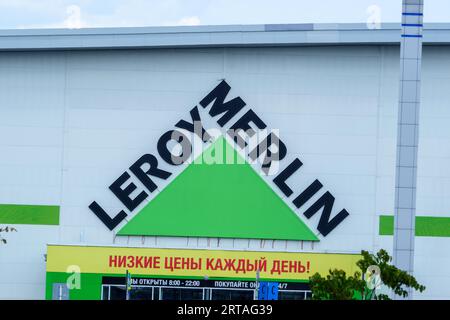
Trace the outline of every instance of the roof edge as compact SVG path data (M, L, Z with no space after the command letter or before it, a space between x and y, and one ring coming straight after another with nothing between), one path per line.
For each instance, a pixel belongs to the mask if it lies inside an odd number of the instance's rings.
M401 23L387 23L381 24L379 29L370 29L363 23L336 24L328 23L326 24L286 24L240 25L194 26L172 27L142 27L108 28L58 29L26 29L0 30L0 50L28 50L109 49L200 47L291 46L366 44L399 44ZM450 44L450 23L433 23L424 25L424 44Z

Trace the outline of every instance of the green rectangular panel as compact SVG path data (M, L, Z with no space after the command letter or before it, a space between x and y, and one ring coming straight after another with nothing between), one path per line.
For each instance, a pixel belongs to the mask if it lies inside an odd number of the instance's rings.
M72 273L68 273L46 272L46 300L52 300L52 288L54 283L67 283L69 279L69 282L75 287L69 291L69 296L70 300L101 300L102 278L103 275L99 274L82 274L76 275ZM75 276L80 278L71 280L68 278L72 278ZM76 285L80 285L77 287Z
M415 236L441 237L450 237L450 217L440 217L420 216L416 216ZM381 215L379 219L379 235L393 235L394 231L394 216Z
M381 215L379 218L379 235L393 235L394 229L394 216Z
M59 218L60 208L59 206L39 205L26 205L0 204L0 224L21 224L44 225L59 225Z
M416 236L425 236L446 237L450 237L450 217L430 217L420 216L416 218Z

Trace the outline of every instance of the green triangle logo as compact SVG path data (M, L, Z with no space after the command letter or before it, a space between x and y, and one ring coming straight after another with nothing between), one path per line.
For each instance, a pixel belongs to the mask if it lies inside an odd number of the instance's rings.
M306 226L289 206L285 203L259 175L236 151L222 136L210 146L139 212L119 231L117 235L162 236L207 237L257 239L298 240L318 241L316 235ZM210 160L215 159L215 164Z

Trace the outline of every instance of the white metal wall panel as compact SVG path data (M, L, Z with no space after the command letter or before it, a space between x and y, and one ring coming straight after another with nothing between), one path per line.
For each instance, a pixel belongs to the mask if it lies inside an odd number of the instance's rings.
M43 257L46 243L75 244L111 244L139 246L333 252L358 252L362 250L392 249L392 236L378 236L378 215L393 215L394 203L395 154L399 65L399 51L394 47L370 46L336 46L328 47L172 49L51 52L4 52L0 54L0 202L5 203L61 205L60 226L17 226L19 232L9 237L9 243L0 252L0 298L44 298L45 268ZM288 149L287 161L298 156L304 164L299 175L289 180L298 193L317 177L336 198L334 209L346 208L351 214L339 227L319 243L256 240L153 237L115 237L87 207L95 199L109 212L117 212L122 206L107 187L134 161L145 152L156 153L156 140L180 119L188 117L190 111L223 77L232 87L231 96L240 95L271 128L277 128ZM450 115L446 103L450 97L448 68L450 47L426 47L424 51L423 76L423 104L419 158L417 215L450 216L450 202L446 193L450 178L447 162L450 155L450 130L446 120ZM416 275L428 288L420 298L449 298L442 288L450 286L450 276L441 271L449 268L448 238L416 238ZM19 278L27 269L32 270L19 284L11 283L11 279ZM314 217L306 222L315 230L319 217Z

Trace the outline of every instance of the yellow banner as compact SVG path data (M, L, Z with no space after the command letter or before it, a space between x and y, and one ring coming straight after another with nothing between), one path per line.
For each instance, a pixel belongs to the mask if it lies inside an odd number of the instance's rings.
M112 274L120 274L124 275L127 269L132 275L144 275L172 277L193 277L255 279L258 270L261 279L300 280L306 280L315 273L318 272L323 275L327 274L329 269L338 268L352 274L358 270L356 263L361 257L356 254L301 253L221 250L136 248L124 247L65 246L49 245L47 253L47 272L73 272L77 267L81 273Z

